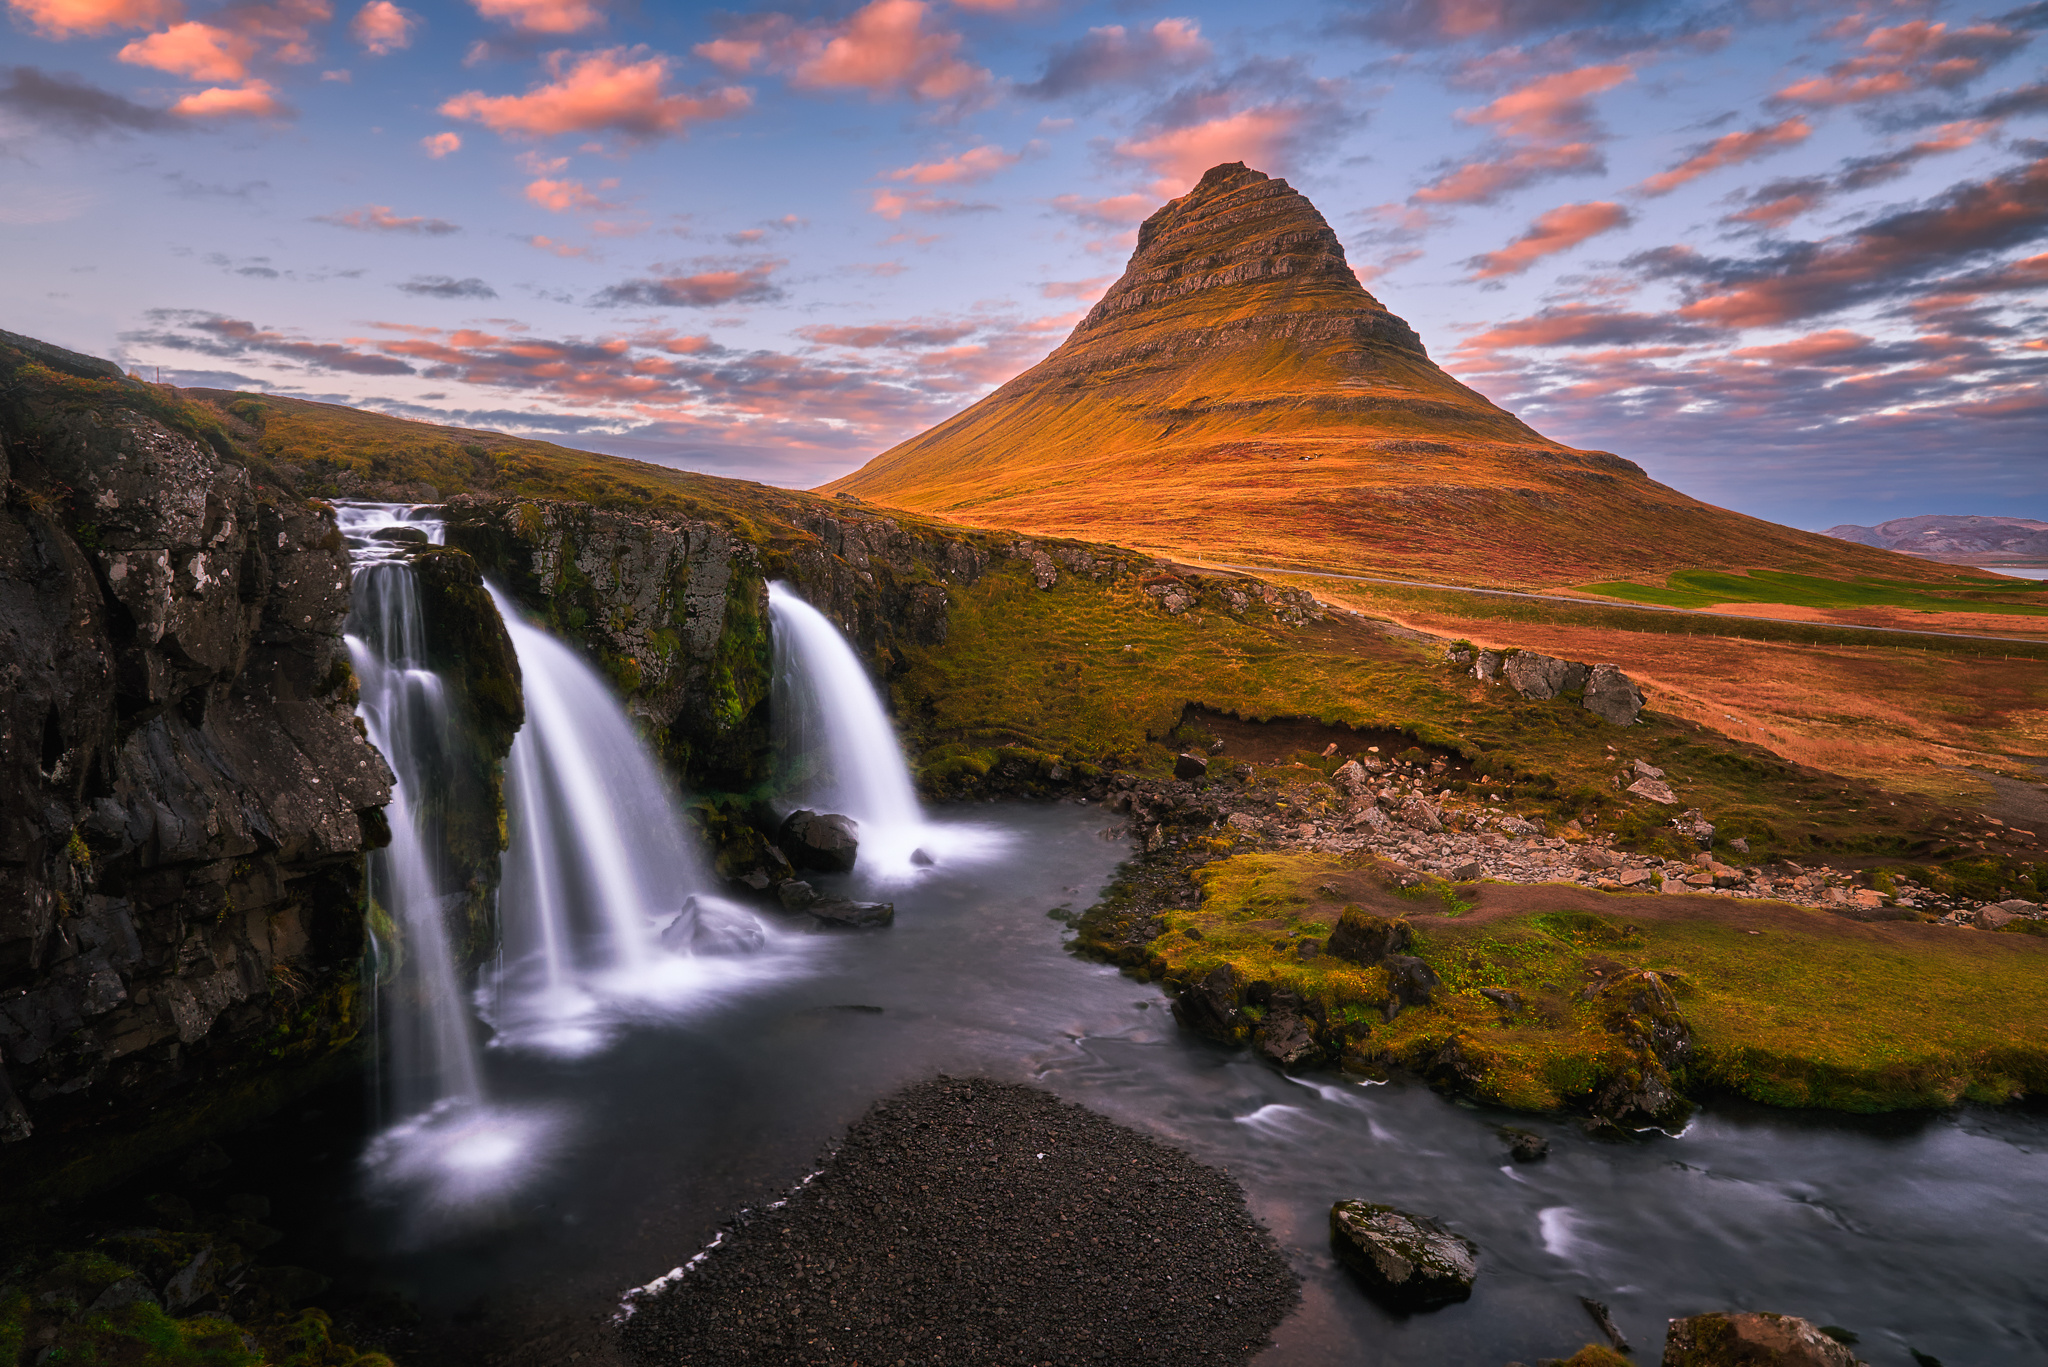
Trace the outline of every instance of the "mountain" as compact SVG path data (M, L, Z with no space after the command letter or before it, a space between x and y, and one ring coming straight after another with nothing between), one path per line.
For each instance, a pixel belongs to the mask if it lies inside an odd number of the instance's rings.
M1889 520L1871 527L1845 524L1829 528L1822 535L1856 543L1949 562L1978 563L2001 560L2048 560L2048 522L2012 517L1973 515L1922 515Z
M1915 562L1709 506L1648 478L1636 464L1607 452L1574 449L1547 438L1435 365L1416 333L1361 286L1328 222L1286 182L1234 163L1213 167L1188 194L1163 206L1144 223L1126 272L1049 357L952 418L819 490L975 524L1079 536L1213 561L1402 573L1472 582L1568 584L1691 567L1767 567L1925 577Z

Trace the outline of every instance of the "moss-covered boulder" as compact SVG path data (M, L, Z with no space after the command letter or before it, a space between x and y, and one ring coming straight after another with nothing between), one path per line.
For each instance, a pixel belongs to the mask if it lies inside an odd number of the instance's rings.
M1478 1247L1430 1218L1414 1215L1389 1206L1357 1201L1339 1201L1330 1208L1331 1242L1338 1260L1353 1272L1374 1297L1395 1310L1410 1311L1432 1309L1469 1298L1478 1268Z
M1714 1313L1671 1319L1661 1367L1864 1367L1849 1349L1803 1319L1772 1313Z
M1368 914L1355 904L1344 907L1336 927L1323 947L1323 952L1364 966L1379 965L1390 956L1404 953L1411 947L1412 931L1406 918L1390 918Z

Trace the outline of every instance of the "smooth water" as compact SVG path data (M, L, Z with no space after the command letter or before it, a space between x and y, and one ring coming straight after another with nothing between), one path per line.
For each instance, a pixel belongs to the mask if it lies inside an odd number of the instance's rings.
M984 829L928 822L916 794L896 731L862 660L834 623L781 581L768 585L774 657L771 710L778 751L793 777L784 795L787 805L850 816L858 823L862 869L893 882L915 875L929 861L978 852L993 833Z
M494 1048L483 1061L492 1096L560 1123L558 1148L501 1183L487 1214L441 1225L368 1202L334 1204L320 1239L348 1247L466 1343L489 1327L504 1361L565 1361L622 1292L687 1260L737 1207L767 1199L811 1170L818 1149L888 1090L942 1070L1034 1081L1230 1170L1305 1277L1305 1304L1281 1329L1266 1364L1491 1365L1567 1354L1598 1335L1577 1297L1606 1301L1641 1361L1655 1361L1667 1316L1730 1308L1772 1309L1854 1329L1874 1367L1910 1367L1912 1349L1957 1364L2048 1362L2048 1305L2037 1284L2048 1257L2048 1118L2037 1112L1965 1111L1939 1117L1874 1120L1710 1106L1682 1137L1596 1143L1569 1123L1467 1108L1409 1082L1366 1087L1332 1073L1290 1079L1248 1055L1191 1039L1175 1028L1159 990L1067 954L1050 907L1086 907L1128 851L1104 812L1086 806L1018 804L938 811L938 824L1000 825L1011 841L979 862L953 861L894 891L895 926L862 934L791 934L803 973L716 990L613 1035L609 1048L574 1060ZM1327 1206L1353 1196L1439 1216L1482 1247L1481 1280L1470 1303L1404 1319L1378 1310L1331 1261ZM1506 1122L1541 1131L1554 1145L1548 1161L1511 1166L1495 1127ZM854 874L841 887L852 894L875 885Z

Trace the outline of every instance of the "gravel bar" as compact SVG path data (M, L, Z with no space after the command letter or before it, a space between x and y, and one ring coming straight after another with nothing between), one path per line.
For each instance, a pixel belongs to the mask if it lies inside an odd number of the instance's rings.
M941 1076L884 1098L852 1127L818 1174L768 1209L741 1212L706 1256L655 1292L642 1295L619 1333L627 1356L646 1367L721 1367L725 1364L841 1364L864 1367L1248 1363L1299 1299L1298 1281L1267 1231L1252 1218L1233 1179L1184 1153L1033 1086Z

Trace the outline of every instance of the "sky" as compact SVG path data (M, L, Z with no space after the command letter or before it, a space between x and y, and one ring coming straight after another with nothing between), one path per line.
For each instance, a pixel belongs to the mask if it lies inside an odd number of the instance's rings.
M809 488L941 420L1046 355L1123 269L1141 219L1224 160L1285 177L1321 208L1367 288L1417 329L1440 365L1557 440L1623 454L1693 496L1800 527L1936 513L2048 513L2048 2L2012 7L1860 0L1269 0L1265 3L907 0L719 7L627 0L0 0L0 326L102 356L169 383L277 392L533 436L719 474Z

